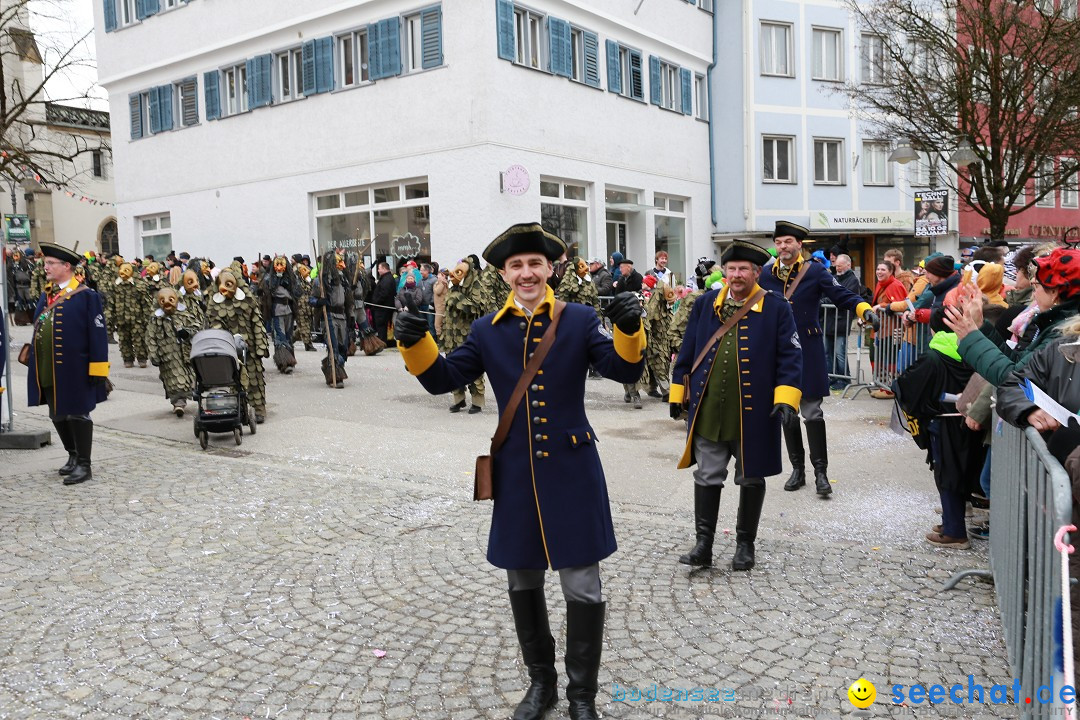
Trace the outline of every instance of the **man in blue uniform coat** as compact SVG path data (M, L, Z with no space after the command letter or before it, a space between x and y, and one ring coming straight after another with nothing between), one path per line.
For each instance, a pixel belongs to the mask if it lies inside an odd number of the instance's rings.
M869 304L839 283L821 263L804 261L801 254L803 242L810 232L805 228L787 221L777 221L774 231L774 242L778 256L763 267L760 283L763 288L774 291L787 298L793 310L803 354L802 379L799 385L802 392L801 413L805 423L811 463L814 469L816 493L824 497L833 492L827 474L828 461L825 422L821 408L822 399L830 392L822 332L819 322L820 303L823 295L840 311L854 311L857 316L877 326L878 321ZM805 458L801 430L796 416L784 423L784 434L793 471L784 487L788 491L794 491L805 485Z
M487 555L489 562L508 571L510 605L531 684L513 717L517 720L540 718L557 702L554 642L549 626L543 586L546 568L558 569L567 606L566 691L571 719L597 719L595 704L605 614L598 563L617 550L605 480L596 446L597 438L584 411L585 382L590 365L606 377L624 383L637 381L643 369L645 342L638 299L630 292L617 295L605 312L614 324L613 336L606 332L591 307L569 303L562 308L553 344L514 415L506 441L494 456L494 504ZM467 341L447 356L440 356L426 321L412 310L400 313L394 328L407 368L431 394L443 394L487 373L502 415L530 357L551 322L556 300L547 282L553 271L552 263L567 251L564 242L535 223L514 225L494 240L483 253L484 259L497 268L512 290L503 308L473 322Z
M68 455L68 461L59 471L66 486L91 480L91 459L93 424L90 415L96 404L106 399L105 381L109 370L107 333L99 294L83 285L74 277L74 269L82 259L78 253L60 244L40 243L46 277L51 282L50 291L42 294L37 303L28 374L28 406L48 405L50 417Z
M732 564L734 570L750 570L755 563L754 544L766 490L764 477L780 474L780 419L798 415L802 358L792 312L782 296L762 290L758 284L762 266L770 255L752 243L736 240L722 256L726 285L723 289L708 291L694 303L672 375L681 382L670 386L671 416L678 419L684 397L689 399L686 446L678 465L680 469L696 464L694 492L696 544L679 562L698 567L710 567L720 499L730 460L735 459L735 483L740 489L736 531L736 549ZM718 340L716 334L728 322L733 322ZM741 318L735 319L747 303L752 303Z

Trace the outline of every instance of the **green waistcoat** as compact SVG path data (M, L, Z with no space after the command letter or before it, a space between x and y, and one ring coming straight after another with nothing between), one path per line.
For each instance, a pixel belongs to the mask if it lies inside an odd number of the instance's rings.
M737 326L721 337L714 361L694 427L694 433L714 442L739 442L741 438L741 404L737 347ZM743 303L737 303L729 298L725 300L721 313L721 321L727 321Z

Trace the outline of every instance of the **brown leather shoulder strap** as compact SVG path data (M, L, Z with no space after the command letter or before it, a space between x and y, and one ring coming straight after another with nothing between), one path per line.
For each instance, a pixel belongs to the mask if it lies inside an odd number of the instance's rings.
M513 391L512 395L501 416L495 434L492 439L490 453L493 457L505 441L517 409L524 396L526 389L540 367L555 339L556 329L562 312L566 305L565 301L557 300L554 305L552 312L552 319L541 340L539 345L528 362Z
M795 290L806 274L806 261L800 264L799 270L794 280L791 284L785 291L784 295L785 299L790 299Z
M46 309L50 309L82 291L89 289L87 285L83 284L79 284L78 286L64 297L58 300L51 308L46 297ZM35 339L38 333L41 321L41 314L39 314L34 323L32 331L32 337Z
M758 292L746 301L733 316L726 321L714 334L701 350L696 358L689 374L692 375L703 361L712 347L717 342L749 312L751 308L759 302L764 296L766 291L759 288Z

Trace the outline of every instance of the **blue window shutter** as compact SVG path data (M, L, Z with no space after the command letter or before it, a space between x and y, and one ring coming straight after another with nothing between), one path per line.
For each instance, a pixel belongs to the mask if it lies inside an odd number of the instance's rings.
M160 4L159 0L142 0L143 4L143 11L144 17L148 17L158 13L160 10Z
M554 74L570 78L572 74L572 57L570 37L570 27L569 22L550 16L547 19L549 42L549 69Z
M315 40L309 40L302 44L302 72L303 94L306 96L316 93L316 73Z
M144 135L142 119L142 111L140 94L136 93L129 95L130 124L131 138L132 140L140 138Z
M680 70L682 110L683 114L690 115L693 111L693 76L690 70L683 68Z
M630 50L629 53L630 78L628 80L629 84L630 96L638 100L644 100L643 75L643 59L641 53L636 50Z
M106 32L116 31L118 25L116 7L116 0L103 0L104 10L104 20Z
M367 26L369 69L369 78L372 80L382 77L382 48L379 40L381 27L379 23L372 23Z
M592 87L600 87L600 78L598 52L598 37L595 33L584 31L583 34L584 58L584 79L586 84Z
M206 117L207 121L219 119L221 115L221 106L219 88L219 73L217 70L204 73L204 89L206 113Z
M158 96L159 131L168 131L173 129L173 86L169 84L160 86L156 88Z
M384 57L387 63L384 69L388 76L400 75L402 70L401 53L401 42L400 17L395 16L382 21L385 25L381 39L386 49Z
M608 87L609 91L616 93L622 93L622 84L621 71L620 52L618 43L612 40L605 40L607 67Z
M650 100L652 104L660 105L662 101L662 92L660 66L660 59L654 56L649 56L649 62L650 84Z
M422 60L422 68L426 69L441 66L443 62L442 41L442 20L441 5L426 9L421 12Z
M328 92L334 90L334 42L332 36L315 39L315 56L316 92ZM269 64L267 64L267 74L269 74Z
M272 65L273 61L272 54L269 53L255 57L259 71L260 105L264 106L273 103L272 86Z
M157 87L151 87L148 94L149 133L155 134L161 131L160 112L159 96Z
M248 107L252 109L271 104L270 77L271 55L267 54L251 58L246 61Z
M513 62L516 58L516 49L514 27L514 8L511 0L496 0L496 19L498 46L498 57Z
M258 91L256 79L257 71L254 58L250 58L245 61L246 75L246 88L248 109L252 109L258 106L257 93Z
M144 4L144 0L135 0L135 13L137 19L141 20L145 17Z

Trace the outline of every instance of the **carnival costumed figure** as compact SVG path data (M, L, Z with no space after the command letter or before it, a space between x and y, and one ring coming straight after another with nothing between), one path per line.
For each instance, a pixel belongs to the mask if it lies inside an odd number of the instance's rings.
M439 339L442 345L443 352L448 354L463 344L467 340L472 323L490 311L485 302L480 280L479 260L473 255L458 264L450 273L450 285L446 298L446 312L442 326L443 332ZM480 413L484 406L485 383L483 375L467 384L472 404L469 410L469 414ZM465 386L453 390L453 403L448 410L455 414L466 407Z
M125 368L132 368L137 358L140 367L147 367L147 350L145 342L145 332L149 311L144 281L134 275L133 266L124 262L118 269L118 276L114 281L112 288L112 302L121 353Z
M265 380L262 359L269 356L269 344L258 303L249 293L239 286L237 277L231 269L224 269L218 275L218 289L207 302L206 313L206 327L225 330L235 335L240 335L247 347L246 361L241 369L241 382L245 389L257 423L264 423L266 409Z
M47 280L44 267L44 257L39 251L34 260L31 273L30 296L35 305L40 297L45 291Z
M556 298L568 302L575 302L593 307L600 317L598 292L588 271L588 265L582 257L575 257L573 263L573 272L565 272L555 292Z
M312 308L309 303L313 290L313 285L308 266L298 262L293 268L299 280L300 294L297 303L295 338L302 341L305 351L315 351L316 349L311 341L312 327Z
M479 290L486 312L496 312L503 307L510 293L509 287L495 266L488 264L484 268L480 275ZM474 255L470 255L469 260L475 267L479 268L479 259Z
M150 316L147 326L146 341L150 361L158 370L165 392L177 417L182 417L187 399L191 396L194 378L190 363L191 337L203 328L199 319L182 301L176 290L167 286L160 289L155 297L157 308Z
M646 305L646 316L645 323L647 330L648 349L646 355L646 363L648 367L648 383L647 394L652 397L662 399L666 404L669 395L672 346L669 344L670 328L672 321L672 308L675 301L675 292L665 282L661 281L656 283Z
M11 263L7 266L9 287L8 291L10 308L13 313L13 322L17 325L27 325L32 324L32 314L36 308L36 301L31 298L31 285L34 263L20 251L16 250L12 253Z
M187 311L196 317L200 326L205 326L206 295L200 285L198 274L192 268L183 272L179 286L176 288L181 302L187 307Z
M274 257L271 270L263 274L260 284L259 299L262 313L267 325L267 330L274 344L274 361L279 372L290 375L296 363L292 340L297 308L297 301L302 292L299 280L289 266L287 258L281 255Z
M367 320L366 299L368 293L374 286L374 280L364 266L362 261L354 254L350 253L348 257L349 268L348 272L351 279L353 304L353 315L360 346L364 353L369 356L375 355L386 348L386 343L379 338L375 330ZM355 347L350 345L350 355L355 354Z
M340 389L344 387L343 380L348 378L343 367L347 359L353 300L351 289L345 276L346 264L344 257L331 250L325 253L322 258L320 274L313 285L311 301L316 312L320 314L326 312L326 326L324 330L328 349L328 356L321 361L326 385ZM331 368L329 355L332 350L335 366Z

